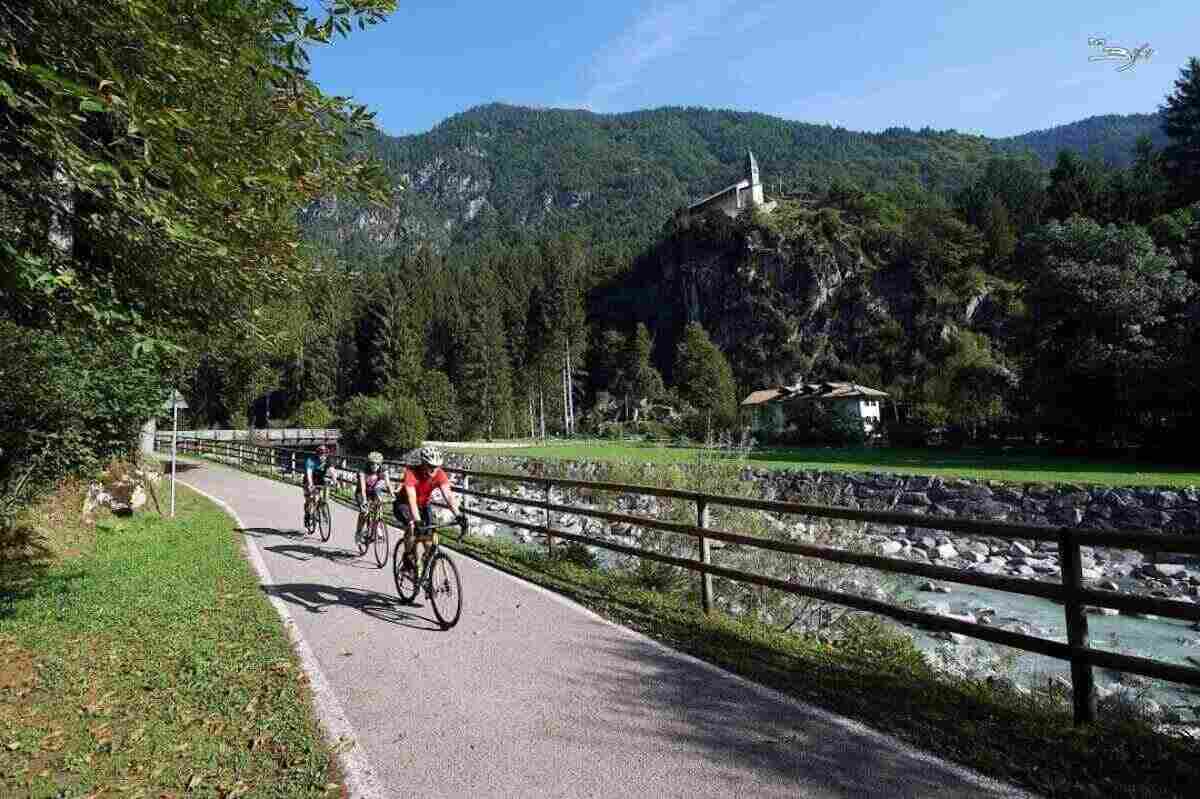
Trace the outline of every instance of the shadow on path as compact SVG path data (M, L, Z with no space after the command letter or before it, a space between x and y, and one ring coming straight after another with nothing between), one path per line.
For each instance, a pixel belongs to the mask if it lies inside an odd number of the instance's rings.
M179 474L191 471L200 470L205 468L203 465L199 464L176 460L176 474ZM171 474L171 464L169 458L165 461L161 462L163 474Z
M576 672L574 678L602 684L606 707L617 710L607 715L607 723L588 733L594 747L600 739L617 746L622 741L636 741L647 749L675 748L703 753L712 767L712 777L735 793L749 771L765 778L763 795L782 796L805 786L814 790L816 795L881 796L909 799L942 797L1023 796L1010 788L990 789L946 772L899 747L879 744L855 731L853 727L756 694L728 679L717 679L709 672L640 641L612 641L591 647L594 655L586 661L607 664L602 673Z
M358 557L356 552L346 549L327 549L316 546L300 544L281 544L279 545L263 547L264 551L280 554L302 562L318 558L338 562ZM368 568L364 564L361 568Z
M301 607L310 613L324 613L328 607L344 607L357 610L373 618L390 623L419 630L443 632L441 625L434 619L408 612L415 606L402 606L398 598L389 595L367 590L308 583L288 583L261 587L267 595L277 597L291 604Z
M235 528L235 532L243 533L257 537L275 536L296 538L300 538L304 536L303 532L297 529L284 529L260 527L252 527L250 528Z

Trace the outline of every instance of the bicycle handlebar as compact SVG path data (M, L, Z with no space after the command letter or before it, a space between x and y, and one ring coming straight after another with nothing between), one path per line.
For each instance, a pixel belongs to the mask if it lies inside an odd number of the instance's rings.
M414 525L413 532L419 534L423 532L430 532L445 528L459 527L460 531L458 536L458 540L462 540L466 533L467 525L467 516L461 513L454 521L445 523L425 525Z

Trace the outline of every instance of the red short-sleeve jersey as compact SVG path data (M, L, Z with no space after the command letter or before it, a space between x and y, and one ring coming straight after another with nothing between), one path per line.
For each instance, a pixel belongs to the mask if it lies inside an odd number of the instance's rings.
M448 485L450 481L447 474L439 467L434 470L427 479L421 479L412 468L406 468L403 480L404 487L412 487L416 489L418 507L424 507L428 505L433 492L437 488Z

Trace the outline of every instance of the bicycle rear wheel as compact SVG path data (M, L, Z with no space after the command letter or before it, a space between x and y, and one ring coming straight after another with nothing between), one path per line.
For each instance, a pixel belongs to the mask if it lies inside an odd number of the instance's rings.
M451 628L457 623L461 615L462 603L461 583L457 569L453 561L443 553L439 552L429 565L430 573L428 577L429 583L430 599L435 616L444 628Z
M386 565L388 556L388 536L387 525L381 521L376 521L373 530L373 542L375 559L378 567L381 568Z
M393 562L393 575L398 596L404 604L411 603L415 599L419 589L415 571L412 564L405 562L404 549L404 540L402 536L397 542L392 556Z
M329 541L331 536L331 513L328 502L322 501L318 508L317 517L316 521L321 540L325 542Z

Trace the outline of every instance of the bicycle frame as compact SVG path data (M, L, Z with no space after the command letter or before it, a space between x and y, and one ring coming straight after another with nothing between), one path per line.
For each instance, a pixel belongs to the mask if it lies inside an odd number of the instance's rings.
M419 587L426 586L431 578L429 566L433 558L440 550L440 544L436 531L440 529L460 526L458 522L417 526L413 529L412 534L415 538L413 545L420 543L426 544L424 553L421 558L421 575ZM421 535L422 531L427 531L428 535Z

